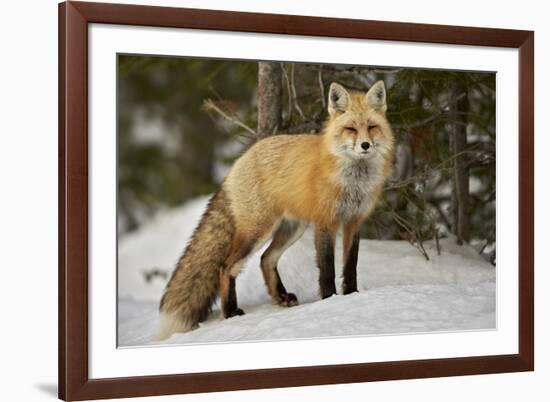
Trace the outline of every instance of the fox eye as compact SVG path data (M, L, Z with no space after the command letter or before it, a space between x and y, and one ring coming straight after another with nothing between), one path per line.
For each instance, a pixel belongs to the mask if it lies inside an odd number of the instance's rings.
M350 131L354 133L358 132L357 131L354 127L345 127L345 129Z
M368 130L371 130L378 127L376 124L370 124L372 125L368 125Z

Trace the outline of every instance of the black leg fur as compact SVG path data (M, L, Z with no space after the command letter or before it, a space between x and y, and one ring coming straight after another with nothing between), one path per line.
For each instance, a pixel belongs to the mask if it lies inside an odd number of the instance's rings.
M237 299L235 287L235 278L231 276L229 278L229 284L227 292L227 297L225 305L223 310L224 318L229 318L238 315L243 315L244 311L237 307Z
M336 293L335 280L334 249L334 239L332 234L326 229L318 229L316 233L316 238L317 262L320 272L319 281L321 297L324 299Z
M352 243L349 250L343 270L343 294L347 294L352 293L357 291L357 267L359 244L359 235L357 232L354 236Z

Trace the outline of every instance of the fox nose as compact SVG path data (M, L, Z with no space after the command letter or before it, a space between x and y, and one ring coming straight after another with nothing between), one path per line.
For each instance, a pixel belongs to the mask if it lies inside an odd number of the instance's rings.
M369 149L370 145L370 143L368 142L362 142L361 145L362 149L366 151L367 150Z

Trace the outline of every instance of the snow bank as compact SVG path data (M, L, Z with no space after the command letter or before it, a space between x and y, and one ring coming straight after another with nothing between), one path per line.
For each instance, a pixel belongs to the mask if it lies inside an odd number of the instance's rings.
M456 246L452 239L442 239L440 257L431 241L425 245L431 258L428 262L418 251L403 241L361 240L358 267L358 283L359 293L320 300L318 294L318 271L315 265L312 229L308 229L302 238L283 255L279 264L280 275L287 289L297 295L301 305L288 309L271 305L259 267L259 259L263 248L249 259L237 280L237 298L247 315L220 321L216 305L210 318L197 329L186 334L177 334L163 343L213 342L371 334L382 334L495 328L495 268L482 259L473 248ZM120 240L118 268L119 312L119 346L148 344L157 324L157 307L167 279L156 276L148 283L143 272L155 269L171 272L183 250L206 205L207 198L199 198L181 207L158 215L154 220L136 232ZM341 262L341 240L337 247L337 259Z
M119 239L118 250L118 298L132 298L142 300L160 300L166 281L159 277L152 278L150 282L146 281L145 273L152 270L157 269L171 273L195 227L198 223L201 215L206 207L209 197L201 197L187 203L181 207L160 213L147 224L141 227L138 231L130 233Z

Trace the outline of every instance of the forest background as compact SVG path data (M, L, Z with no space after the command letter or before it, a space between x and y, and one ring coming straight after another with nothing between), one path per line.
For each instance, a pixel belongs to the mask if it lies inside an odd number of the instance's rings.
M387 89L388 117L396 137L397 146L394 172L375 211L361 228L361 237L372 239L405 239L427 259L431 257L423 244L427 240L453 237L458 244L471 243L491 264L496 264L496 184L495 73L305 63L264 62L125 55L118 55L118 234L123 236L136 230L159 212L215 191L235 160L252 143L266 136L281 133L319 133L326 115L326 96L330 82L338 82L348 88L365 91L378 79L384 80Z

